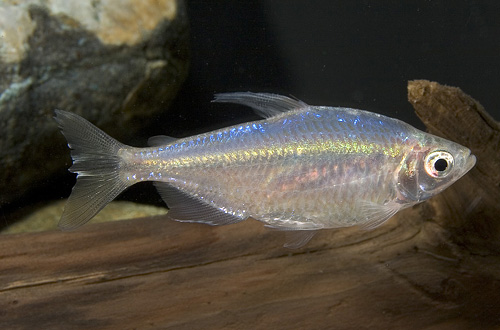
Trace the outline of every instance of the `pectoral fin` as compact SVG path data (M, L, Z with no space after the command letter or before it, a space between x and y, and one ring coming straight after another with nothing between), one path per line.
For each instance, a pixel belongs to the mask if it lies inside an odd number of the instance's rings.
M401 205L394 203L389 203L385 205L377 204L369 201L365 201L361 203L362 212L365 217L365 223L360 224L360 228L367 230L374 229L382 224L390 218L401 209Z
M318 231L314 230L289 230L291 231L286 231L286 241L284 245L282 245L286 248L293 249L297 249L302 247L308 243L316 233Z

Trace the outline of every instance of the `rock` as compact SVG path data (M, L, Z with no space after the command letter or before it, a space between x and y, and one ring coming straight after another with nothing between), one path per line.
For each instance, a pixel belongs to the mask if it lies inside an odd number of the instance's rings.
M33 187L38 186L57 171L69 165L69 154L64 140L52 118L54 110L58 108L77 113L94 122L116 138L122 140L147 126L154 118L154 114L164 111L176 94L187 74L188 58L187 18L182 0L105 0L101 1L81 0L58 1L30 0L26 1L9 1L0 3L0 169L0 181L2 188L0 195L0 207L18 199Z

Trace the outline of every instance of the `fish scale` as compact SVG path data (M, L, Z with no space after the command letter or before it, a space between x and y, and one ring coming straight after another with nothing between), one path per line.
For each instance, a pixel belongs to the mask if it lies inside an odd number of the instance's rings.
M187 162L186 168L179 170L179 177L175 178L176 187L192 195L201 196L210 201L216 206L231 205L234 213L240 213L244 211L258 219L271 219L278 222L287 219L292 212L302 214L301 222L317 221L310 224L296 224L307 226L312 225L338 227L349 217L340 213L337 220L330 215L336 209L341 209L352 214L357 205L353 202L351 207L338 206L333 199L328 207L313 211L315 204L321 203L326 204L326 200L332 191L338 191L341 196L339 200L355 200L353 192L365 183L363 178L370 175L378 175L356 170L359 162L366 163L366 158L372 158L370 153L352 153L353 149L363 150L368 141L352 138L353 132L342 132L343 139L333 132L330 123L331 112L327 109L314 110L309 108L289 115L286 122L279 117L272 122L265 123L259 130L241 132L242 126L236 126L211 134L220 138L211 140L211 146L194 150L191 146L200 136L184 141L178 141L179 149L183 149L183 160L189 156L190 161L181 162L175 159L171 160L174 164ZM267 197L260 197L258 201L243 204L240 193L234 194L236 187L255 185L255 177L244 164L261 164L269 169L263 186L257 188L265 193ZM339 114L335 114L333 123L339 126L344 123L349 130L353 127L350 122L360 120L358 115L350 119L347 113L339 122ZM311 173L318 173L318 165L329 168L326 173L300 184L300 180ZM202 160L207 153L211 153L216 148L219 157L208 163ZM266 157L254 157L251 151L256 149L267 150ZM306 138L297 138L298 126L310 133ZM269 136L278 136L278 139L267 139L263 142L255 138L255 134ZM322 190L321 196L309 197L311 189ZM379 144L379 149L396 149L396 146L387 146ZM392 156L398 165L401 161L397 153ZM350 153L354 155L343 159L338 155ZM321 125L320 118L325 119L325 125ZM369 202L377 195L371 194ZM372 171L379 171L378 167L373 167ZM338 171L331 170L336 164ZM269 222L268 226L274 226L274 222ZM394 198L394 192L388 198ZM236 139L235 144L229 139ZM216 168L208 171L215 164ZM157 157L163 158L160 152ZM327 217L329 223L325 224Z
M187 138L155 137L151 139L155 147L137 148L122 145L79 116L58 110L56 118L71 148L74 164L71 170L77 173L77 182L69 199L60 223L62 229L73 229L88 221L123 189L138 182L153 181L170 209L169 214L174 220L207 223L213 225L235 223L251 217L263 222L269 227L284 230L301 231L305 234L287 245L295 248L311 239L313 230L358 225L370 228L378 226L400 210L423 201L440 192L464 175L475 164L475 158L468 149L455 143L418 130L399 120L357 109L309 106L303 102L274 94L252 93L217 94L215 101L243 104L251 107L266 119L233 126ZM445 159L447 167L433 167L438 159Z

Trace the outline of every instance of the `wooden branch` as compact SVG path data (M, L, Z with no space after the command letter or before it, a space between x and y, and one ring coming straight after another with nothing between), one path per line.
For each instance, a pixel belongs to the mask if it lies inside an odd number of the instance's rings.
M251 220L235 225L217 227L173 222L159 217L90 225L72 233L50 232L2 236L0 243L0 323L4 329L275 329L289 328L310 329L398 328L411 329L434 328L445 329L494 328L500 326L500 258L496 244L498 221L497 204L490 195L498 193L498 167L493 167L497 155L485 158L498 141L498 125L476 104L457 107L456 99L469 100L458 90L419 80L410 84L409 97L427 126L434 132L470 146L478 157L477 168L444 193L428 202L404 211L384 225L370 232L354 228L325 231L300 251L281 248L284 233L266 230L261 223Z
M500 124L493 119L476 100L465 94L458 88L439 85L438 83L421 80L409 82L408 91L408 97L415 109L417 114L427 127L431 133L448 138L470 148L477 159L476 166L463 178L448 189L445 194L438 195L429 202L441 212L434 219L450 230L453 238L457 243L476 253L486 253L491 252L498 255L500 248Z

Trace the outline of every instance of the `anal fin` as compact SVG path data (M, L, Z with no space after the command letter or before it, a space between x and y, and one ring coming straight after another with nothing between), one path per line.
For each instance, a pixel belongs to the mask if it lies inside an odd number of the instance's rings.
M190 222L203 223L211 225L223 225L235 223L245 220L245 218L226 212L204 201L200 197L192 196L176 188L167 183L160 182L156 182L155 185L162 198L166 203L169 208L168 216L174 220L184 222Z

